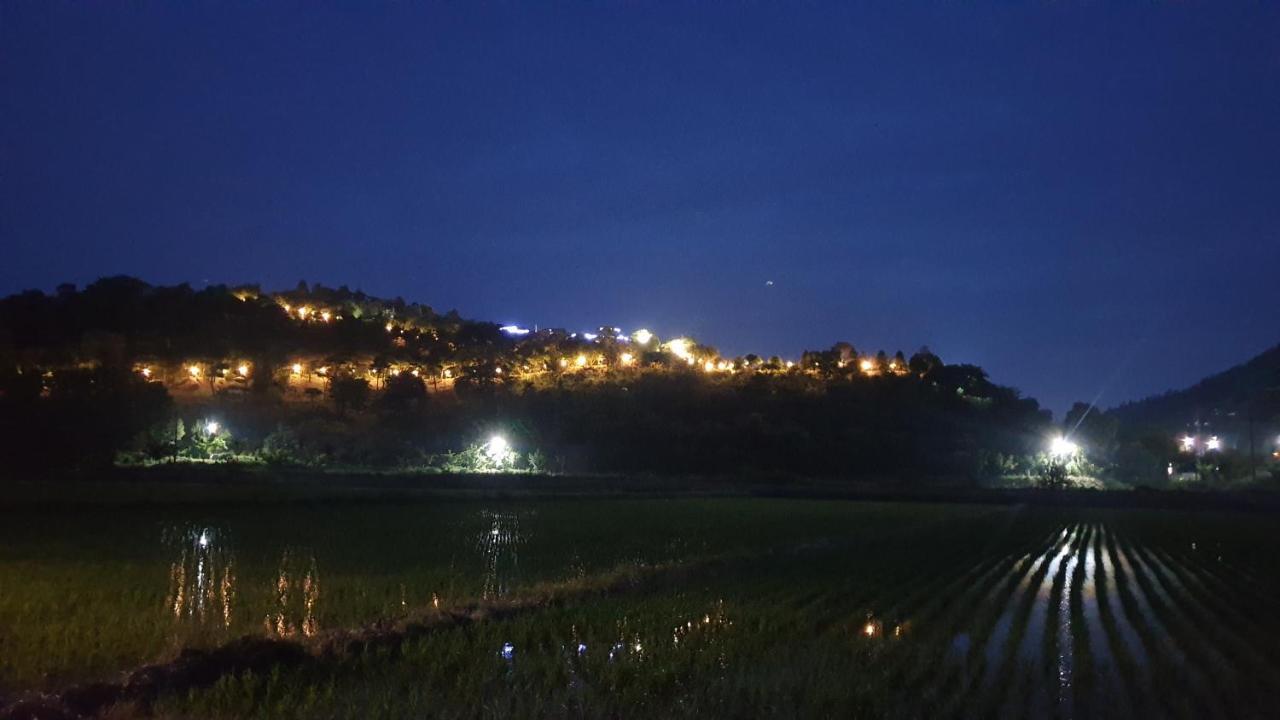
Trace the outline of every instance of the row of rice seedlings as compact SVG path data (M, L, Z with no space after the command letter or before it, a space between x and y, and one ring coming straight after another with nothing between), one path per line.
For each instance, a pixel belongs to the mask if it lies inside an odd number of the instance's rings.
M1088 636L1088 647L1097 649L1089 655L1096 675L1102 675L1104 680L1085 695L1089 707L1114 711L1117 716L1134 716L1134 700L1143 703L1151 686L1147 672L1147 660L1140 640L1128 623L1114 587L1114 568L1103 550L1103 540L1107 532L1106 525L1098 525L1085 551L1088 555L1085 561L1085 582L1083 587L1085 632ZM1142 717L1156 711L1154 707L1142 707Z
M955 675L945 665L949 660L962 661L967 655L970 636L964 632L983 599L989 592L988 588L991 583L1003 577L1031 555L1029 548L1019 548L1014 551L989 563L976 566L982 570L967 583L964 575L958 582L963 583L950 594L941 594L935 602L921 613L922 617L917 625L918 632L913 635L913 657L902 663L898 673L901 685L915 696L902 698L905 705L918 709L919 714L933 714L939 701L939 695L948 677ZM962 637L965 642L957 644ZM1048 542L1048 537L1039 542Z
M1158 714L1174 717L1201 717L1210 712L1207 696L1206 679L1193 667L1185 654L1172 637L1156 611L1128 558L1121 550L1115 533L1109 533L1104 539L1104 547L1116 571L1114 577L1115 590L1129 626L1142 642L1143 651L1150 662L1146 672L1151 680L1144 696L1147 701L1156 703L1161 709ZM1156 693L1156 682L1170 683L1182 689L1180 693Z
M1257 691L1267 689L1270 673L1265 670L1265 665L1246 643L1240 642L1227 624L1206 609L1181 581L1175 571L1161 562L1148 548L1134 545L1133 554L1141 572L1160 590L1179 626L1188 638L1188 644L1199 650L1206 672L1213 677L1213 685L1223 706L1232 707L1257 696Z
M948 667L942 679L940 714L954 717L967 707L971 707L974 701L995 678L999 658L1007 641L1017 603L1034 581L1036 576L1049 558L1061 551L1071 537L1072 527L1064 527L1059 530L1047 547L1040 547L1022 558L1005 577L999 580L979 605L968 624L970 643L960 655L958 664Z

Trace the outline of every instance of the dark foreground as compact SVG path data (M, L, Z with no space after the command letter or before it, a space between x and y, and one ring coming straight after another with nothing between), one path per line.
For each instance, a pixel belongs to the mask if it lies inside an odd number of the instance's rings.
M542 500L437 499L117 506L39 505L5 510L0 543L0 691L11 712L22 707L111 716L208 717L737 717L750 716L1039 717L1269 717L1280 678L1280 577L1275 564L1280 538L1273 514L978 504L887 503L742 497Z

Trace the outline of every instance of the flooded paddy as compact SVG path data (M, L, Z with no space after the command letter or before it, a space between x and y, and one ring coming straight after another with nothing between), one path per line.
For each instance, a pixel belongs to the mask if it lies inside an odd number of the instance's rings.
M841 715L1045 717L1270 716L1280 684L1279 531L1271 515L740 499L380 503L8 512L0 529L0 693L57 689L89 679L111 679L139 665L172 657L183 647L213 647L249 633L307 643L330 632L477 601L519 598L543 587L583 583L621 568L646 568L641 581L621 592L585 593L498 619L448 626L384 652L318 660L265 675L244 673L159 698L153 711L173 716L820 716Z

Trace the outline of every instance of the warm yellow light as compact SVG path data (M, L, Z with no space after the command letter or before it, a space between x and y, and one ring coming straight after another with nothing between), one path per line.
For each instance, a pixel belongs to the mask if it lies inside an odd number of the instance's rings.
M690 350L691 342L685 338L678 338L667 343L667 349L678 358L691 362L693 358Z
M579 367L584 367L587 363L587 357L583 354L579 354L575 360L575 364Z
M321 366L323 367L318 368L316 372L321 375L327 375L328 369L326 366Z
M716 370L724 371L730 369L731 367L730 363L723 361L721 361L716 364Z
M501 367L497 367L496 369L495 367L495 374L497 375L501 375L502 373L502 369Z
M785 367L789 369L794 367L795 362L787 360L785 364Z
M401 374L401 370L398 368L394 368L390 370L390 375L394 377L394 376L398 376Z
M704 371L710 373L715 371L717 365L710 360L704 361L703 367Z
M889 364L889 369L892 370L896 370L898 366L896 362L897 361L891 361Z
M323 322L329 322L332 317L330 311L324 310L326 311L321 311L320 316Z
M630 365L634 360L634 356L630 353L625 353L625 352L620 355L620 360L622 365Z
M447 380L448 379L453 377L453 373L451 369L446 369L444 372L444 376Z
M299 318L304 320L311 312L311 308L307 307L301 307L297 311Z
M248 376L249 372L249 366L243 363L237 366L237 374L242 377Z
M863 632L867 637L871 637L875 635L876 628L873 622L868 622L864 625Z
M386 332L391 332L393 329L393 324L389 322L384 325Z
M567 367L567 366L569 362L567 358L562 357L559 361L558 365L562 368Z
M291 367L292 374L297 375L301 375L303 367L300 363L293 363Z
M646 345L653 339L653 335L648 329L640 329L635 332L632 337L633 337L634 341L642 345Z
M152 372L151 368L147 367L143 367L140 371L144 378L148 378L148 379L152 376Z
M862 372L869 373L873 371L875 367L875 365L873 361L869 359L864 359L860 361L859 366Z
M193 378L199 378L201 371L198 365L192 365L188 367L188 371L189 375Z
M418 377L420 376L420 372L419 370L415 368L411 373L414 377Z

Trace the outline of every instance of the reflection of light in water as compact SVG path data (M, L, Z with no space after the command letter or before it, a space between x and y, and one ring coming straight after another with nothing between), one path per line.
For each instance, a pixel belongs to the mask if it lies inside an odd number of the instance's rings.
M521 534L518 514L483 511L480 516L485 522L487 527L479 536L476 544L484 563L484 575L482 589L482 597L487 598L499 597L508 593L510 583L514 580L518 562L518 546L527 539Z
M228 628L231 623L236 590L236 580L233 557L225 539L219 540L219 533L211 527L166 530L162 535L162 543L173 546L175 558L170 564L168 589L165 605L175 620L193 620L201 622L214 618Z
M718 600L712 613L705 613L700 620L696 618L677 625L673 628L673 643L678 645L683 641L687 641L695 634L708 638L712 637L714 633L732 626L733 622L728 618L724 610L723 600Z
M308 553L299 554L286 549L282 556L275 583L276 609L264 617L264 628L267 633L282 637L290 637L299 633L310 638L318 632L317 607L321 591L315 555Z

